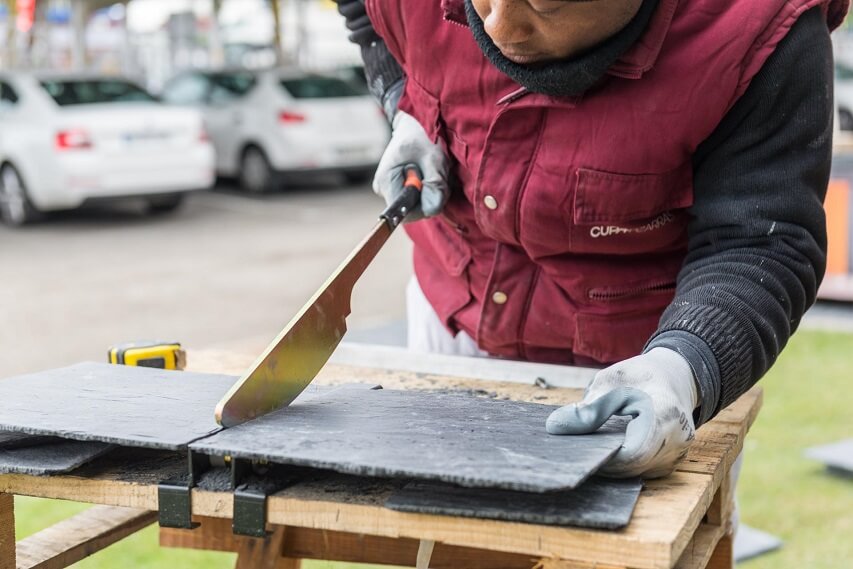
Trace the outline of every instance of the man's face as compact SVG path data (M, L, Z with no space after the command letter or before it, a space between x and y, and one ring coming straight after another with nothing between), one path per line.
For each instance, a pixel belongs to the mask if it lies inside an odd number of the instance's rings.
M569 58L577 55L617 33L636 15L643 0L472 0L473 6L484 23L486 32L505 57L518 64L527 65Z

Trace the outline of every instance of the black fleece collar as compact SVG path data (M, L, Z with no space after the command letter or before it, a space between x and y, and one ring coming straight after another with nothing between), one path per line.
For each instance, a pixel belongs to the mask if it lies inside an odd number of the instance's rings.
M639 40L646 29L658 5L659 0L645 0L634 18L618 33L582 55L571 59L534 66L520 65L509 60L502 54L485 31L483 22L477 14L470 0L465 0L465 9L469 26L477 43L483 52L495 67L531 92L554 96L577 96L583 94L598 82L612 65Z

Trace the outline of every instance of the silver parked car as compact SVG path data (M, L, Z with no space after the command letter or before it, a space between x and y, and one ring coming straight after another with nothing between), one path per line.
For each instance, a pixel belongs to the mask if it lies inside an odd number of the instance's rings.
M337 76L309 73L296 69L274 69L261 71L240 70L211 72L193 71L177 75L165 85L161 97L167 103L193 106L202 110L206 126L215 147L217 173L223 176L237 177L242 187L249 192L267 192L278 186L283 174L297 172L340 171L354 182L369 180L388 142L389 130L382 111L363 85Z

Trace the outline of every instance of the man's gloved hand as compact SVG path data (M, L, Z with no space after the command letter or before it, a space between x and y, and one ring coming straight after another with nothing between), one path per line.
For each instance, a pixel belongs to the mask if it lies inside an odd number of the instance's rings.
M603 474L618 477L642 476L646 478L654 478L664 476L672 472L677 461L685 455L695 433L693 412L698 403L697 385L691 367L681 355L667 348L655 348L646 353L616 364L597 373L587 390L582 401L556 410L547 418L546 427L549 433L559 435L589 434L595 431L613 415L634 417L628 424L624 445L602 470Z
M389 206L403 190L404 176L403 167L412 163L418 165L423 175L423 187L419 206L406 217L407 222L434 216L440 213L449 196L448 177L448 160L442 148L431 141L418 121L407 113L398 110L393 121L393 134L377 168L373 183L374 192L383 197Z

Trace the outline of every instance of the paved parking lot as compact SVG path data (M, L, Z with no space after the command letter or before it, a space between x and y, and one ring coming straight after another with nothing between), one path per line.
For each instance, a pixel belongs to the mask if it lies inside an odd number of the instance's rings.
M0 377L87 360L103 361L110 343L149 338L181 341L190 348L246 346L255 349L273 338L372 225L383 204L367 187L342 187L334 180L319 185L303 186L266 197L248 197L224 185L214 192L194 194L177 214L151 219L135 207L94 209L52 216L45 222L16 231L0 225ZM350 329L369 328L404 318L404 286L411 272L410 245L401 231L394 236L356 288Z

